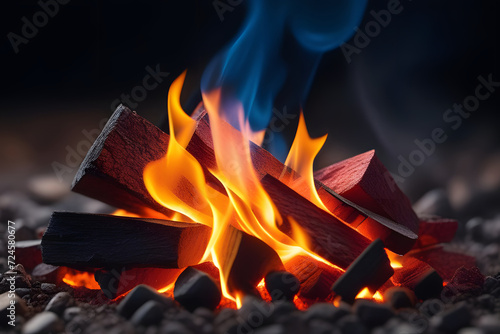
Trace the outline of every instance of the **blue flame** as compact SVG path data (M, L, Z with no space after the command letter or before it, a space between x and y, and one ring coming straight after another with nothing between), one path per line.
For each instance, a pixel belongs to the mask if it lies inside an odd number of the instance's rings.
M273 102L287 80L290 72L297 71L306 72L293 76L302 82L297 83L301 91L297 93L301 103L306 96L315 70L323 53L337 47L351 36L362 17L366 4L366 0L337 0L333 1L307 0L248 0L248 16L240 31L233 41L212 60L203 75L201 85L202 91L207 92L221 87L222 103L229 103L235 99L242 103L245 115L254 130L264 129L271 119ZM285 37L291 35L295 42L294 47L284 48ZM300 56L287 56L287 52L295 53ZM223 115L231 122L233 115Z

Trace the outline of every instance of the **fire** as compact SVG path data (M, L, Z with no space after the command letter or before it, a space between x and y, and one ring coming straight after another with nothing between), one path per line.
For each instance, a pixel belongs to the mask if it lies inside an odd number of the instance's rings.
M243 105L235 100L231 105L221 103L221 89L202 93L204 106L209 117L216 163L216 167L210 167L208 171L224 186L225 195L211 188L206 182L203 167L186 149L198 124L182 110L179 100L185 76L184 72L171 86L168 96L168 115L170 122L170 139L166 155L161 159L148 164L144 171L144 182L151 196L158 202L177 213L175 219L203 224L212 227L212 234L202 261L212 261L219 270L223 295L240 306L243 295L238 291L234 291L227 285L229 270L224 267L221 257L227 252L226 233L230 225L258 238L274 249L284 263L297 255L308 255L333 267L334 265L310 251L308 238L301 230L298 224L288 217L293 229L294 241L277 228L283 220L272 200L263 187L252 163L250 140L260 144L263 132L253 132L244 116ZM303 114L301 114L296 136L285 164L297 172L300 177L292 180L285 169L282 174L282 181L327 212L316 191L313 174L313 161L326 140L326 136L312 140L308 134ZM229 131L223 115L238 115L238 130ZM160 291L171 291L173 284Z
M378 302L383 302L383 298L380 292L378 291L373 294L370 291L366 286L364 289L360 291L356 297L356 299L372 299Z
M76 270L71 270L61 279L67 284L74 287L84 287L88 289L96 290L100 289L99 284L95 281L93 273L84 272L80 272Z

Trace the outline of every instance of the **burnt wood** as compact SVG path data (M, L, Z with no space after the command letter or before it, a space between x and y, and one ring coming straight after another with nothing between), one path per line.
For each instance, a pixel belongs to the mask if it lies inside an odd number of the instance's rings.
M256 287L261 280L270 272L283 270L284 267L278 254L269 246L264 242L257 238L239 230L229 224L225 229L220 236L214 248L222 275L224 276L228 290L233 296L240 295L258 295Z
M286 263L285 266L288 272L292 273L300 281L300 289L298 293L299 297L311 300L326 300L332 293L331 288L335 281L343 274L343 270L333 267L307 256L301 255L295 257Z
M308 237L310 250L332 263L344 269L345 269L357 258L370 243L368 239L329 213L321 209L297 193L281 182L270 175L266 175L261 181L264 188L273 200L282 218L283 222L277 225L278 229L294 240L295 237L292 228L293 220L297 223L303 233Z
M370 245L349 267L343 275L332 285L332 290L337 296L341 296L342 300L352 304L356 296L363 288L367 287L371 293L375 293L394 273L389 260L385 251L383 243L379 240L375 240Z
M375 154L374 150L369 151L339 162L315 172L315 178L337 193L349 200L379 215L387 217L407 227L414 233L418 232L419 224L419 220L412 208L410 200L406 196L399 188L388 171Z
M458 228L458 221L454 219L443 218L434 216L432 217L420 217L420 222L418 235L418 239L413 248L423 248L428 246L435 245L441 243L446 243L452 241Z
M156 219L123 217L108 215L65 212L54 212L42 240L42 255L44 263L75 268L106 268L139 267L180 268L199 263L203 255L211 234L211 228L199 224L178 222Z

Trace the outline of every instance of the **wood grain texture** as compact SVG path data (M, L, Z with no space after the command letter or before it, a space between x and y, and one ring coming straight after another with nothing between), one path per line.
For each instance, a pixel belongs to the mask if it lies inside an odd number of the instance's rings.
M412 208L410 200L406 196L399 188L390 174L385 167L376 156L374 150L372 150L356 156L339 162L319 170L314 173L315 178L337 193L351 201L373 212L382 216L387 217L417 233L419 226L419 220Z
M155 219L121 217L109 215L74 213L68 212L54 212L42 240L42 255L44 263L75 268L107 268L140 267L181 268L198 263L203 255L211 234L211 228L198 224L177 222Z

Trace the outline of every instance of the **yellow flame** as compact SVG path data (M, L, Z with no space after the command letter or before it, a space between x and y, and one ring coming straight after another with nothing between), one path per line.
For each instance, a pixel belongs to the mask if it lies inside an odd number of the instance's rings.
M289 184L290 187L319 207L328 212L328 210L320 199L315 186L313 171L313 166L314 160L326 141L327 135L314 139L310 137L306 126L305 119L301 111L300 116L299 123L295 137L285 163L285 165L297 172L301 177L298 182ZM302 189L305 185L306 189Z
M144 171L144 182L151 196L160 204L176 212L176 218L186 221L199 223L212 227L212 234L204 255L202 261L211 260L219 270L222 292L224 296L240 305L243 297L238 291L230 291L227 285L229 269L224 267L224 263L229 263L225 240L229 224L260 239L275 250L282 260L287 260L298 254L308 255L333 267L336 267L309 250L309 242L297 223L294 229L295 242L276 227L283 220L270 197L261 184L252 162L250 140L259 144L263 141L264 132L253 132L244 116L244 112L241 103L235 103L231 106L231 114L238 115L240 132L224 121L225 110L220 102L221 90L202 93L203 101L209 118L216 164L209 172L217 178L225 189L225 194L213 190L206 182L202 165L186 149L196 129L197 123L183 111L179 101L185 74L184 72L171 86L168 96L168 115L170 122L170 138L166 156L147 165ZM315 190L312 171L314 158L325 141L326 136L316 139L310 139L302 114L297 132L287 163L301 174L307 184L307 190L305 196L324 209ZM171 286L160 290L168 291Z

